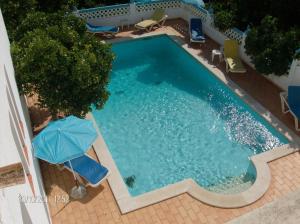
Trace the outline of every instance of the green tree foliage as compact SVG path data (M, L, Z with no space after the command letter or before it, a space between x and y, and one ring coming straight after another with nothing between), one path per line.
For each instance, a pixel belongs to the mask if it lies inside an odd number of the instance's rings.
M14 39L15 41L19 41L26 33L32 31L36 29L42 29L55 26L64 26L65 29L76 31L79 35L83 35L86 31L86 29L82 20L78 19L75 18L71 13L67 14L61 11L62 12L54 13L47 13L39 11L35 11L37 12L28 13L27 16L17 28L16 27ZM64 40L67 41L69 40Z
M222 10L223 11L216 12L214 15L214 22L215 26L219 28L222 31L226 31L226 30L235 26L235 22L234 17L232 13L228 11Z
M295 26L299 26L300 24L299 20L300 10L299 0L243 0L210 0L209 6L213 7L215 13L223 11L231 13L235 20L236 25L239 29L244 30L249 25L255 26L260 24L262 19L267 15L270 15L274 17L278 18L278 24L281 29L285 30Z
M66 115L71 114L81 116L85 115L91 108L91 104L101 109L107 99L109 94L106 88L109 78L109 73L111 68L113 57L110 46L101 42L97 37L86 33L85 23L70 12L74 6L87 5L91 6L101 1L91 0L0 0L0 5L12 44L12 53L18 85L21 93L28 94L33 94L37 92L39 103L42 107L48 107L52 114L56 117L57 112L64 112Z
M300 22L299 18L300 12L300 7L299 0L279 0L275 1L269 0L212 0L210 5L214 10L215 25L222 30L235 26L242 30L246 30L246 26L250 25L251 29L246 38L246 51L250 56L257 70L265 74L274 73L278 75L286 74L296 49L300 47Z
M91 103L100 109L103 106L109 95L106 87L108 82L113 56L109 45L101 43L101 41L93 36L85 32L84 24L82 21L70 14L58 13L47 14L47 13L36 12L36 13L29 14L17 31L18 41L13 43L12 48L12 52L19 88L23 94L29 94L38 93L40 106L49 108L54 117L59 112L63 112L67 115L72 114L79 116L85 115L91 108ZM32 27L30 27L30 21L41 21L41 23L32 23ZM21 32L27 29L27 32L22 37Z
M88 8L100 6L106 5L123 4L128 3L131 1L129 0L76 0L77 2L76 7L80 8L78 9L84 8Z
M69 11L67 10L72 10L72 7L76 6L78 1L79 0L36 0L38 4L37 5L37 10L45 12L56 12L60 10Z
M242 30L245 30L248 25L250 25L254 26L259 25L262 19L268 14L270 15L269 11L271 6L270 1L271 0L230 0L233 1L236 7L236 12L235 10L237 21L237 27Z
M224 31L235 26L236 26L235 9L235 8L232 1L230 0L217 0L212 2L205 5L208 8L213 8L214 14L214 22L215 26L219 28L222 31Z
M290 27L299 27L300 25L299 14L300 16L300 4L299 0L278 0L276 1L272 1L271 8L271 15L278 18L279 20L279 24L281 29L285 30L289 28Z
M12 37L14 32L16 28L26 16L27 13L35 10L36 6L37 5L36 0L0 0L0 6L8 32Z
M17 27L22 23L23 19L25 19L27 14L31 12L38 11L51 13L59 11L70 12L76 7L80 9L83 8L87 8L100 6L107 5L127 3L130 1L128 0L0 0L0 6L11 41L14 39L15 32L14 32Z
M268 74L273 73L277 75L285 74L288 69L293 57L295 50L299 45L300 43L298 38L300 33L294 29L290 29L290 30L286 32L278 30L278 19L271 16L266 16L262 21L260 25L252 28L248 34L245 43L246 53L251 56L251 58L255 66L258 71L264 74Z

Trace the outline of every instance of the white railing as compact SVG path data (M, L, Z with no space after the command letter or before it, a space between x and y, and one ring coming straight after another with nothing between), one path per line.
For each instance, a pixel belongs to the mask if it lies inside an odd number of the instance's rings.
M78 16L95 25L114 25L118 26L131 25L150 17L157 8L163 8L168 16L169 19L177 18L181 18L187 21L193 17L201 18L203 25L203 29L205 34L218 43L222 45L227 38L236 39L240 45L240 51L242 59L248 64L253 67L250 58L246 55L244 47L244 41L247 34L235 28L222 32L214 26L214 22L213 17L206 9L186 3L181 0L163 0L161 1L133 3L101 7L78 10L74 13Z
M86 9L78 10L73 12L78 16L86 20L86 21L95 25L114 25L118 26L129 25L134 24L146 18L149 18L157 8L161 8L165 9L168 18L180 18L182 9L181 8L181 0L169 0L165 1L159 1L143 3L132 3L128 4L116 5L101 7Z
M244 34L243 32L236 28L231 28L233 29L229 29L224 32L225 35L231 39L234 39L238 41L240 45L242 43Z
M186 3L182 2L182 6L184 10L189 12L193 17L197 17L201 18L201 19L204 23L207 22L207 18L209 17L209 14L207 10L203 8L199 7L197 7L193 5Z
M110 6L93 8L89 9L84 9L77 11L77 15L82 18L87 20L96 19L104 19L112 17L119 16L129 15L130 13L130 5L128 4L121 4L123 5Z
M153 12L158 8L162 8L166 10L166 12L170 18L182 18L188 21L192 17L199 17L203 21L204 27L204 31L213 39L219 43L222 44L226 38L236 39L241 45L244 33L236 28L230 29L224 32L220 32L214 25L212 16L206 9L189 4L184 2L180 0L168 0L166 1L162 1L146 2L117 5L93 8L89 9L78 10L76 14L82 18L96 25L113 25L122 26L126 23L126 25L133 24L145 18L150 17Z
M180 0L163 0L161 1L145 2L126 4L116 5L101 7L86 9L79 10L75 13L80 17L83 18L89 22L98 25L115 25L120 26L124 25L124 22L128 24L125 25L133 24L145 18L150 17L153 12L158 8L162 8L166 10L166 12L170 18L182 18L188 21L192 17L197 17L201 18L204 24L204 32L207 31L207 34L213 39L219 43L222 44L225 38L230 38L235 39L241 44L243 40L243 32L235 28L227 30L225 33L220 32L217 28L214 27L213 18L207 10L201 7L195 6L184 2Z
M144 3L136 3L136 11L139 12L145 12L152 11L158 8L168 9L171 8L180 8L181 6L181 1L179 0L170 0L168 1L159 1Z

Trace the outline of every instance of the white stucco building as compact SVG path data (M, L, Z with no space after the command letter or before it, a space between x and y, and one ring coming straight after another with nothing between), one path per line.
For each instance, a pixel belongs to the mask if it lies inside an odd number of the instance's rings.
M0 223L8 224L12 223L16 224L23 223L29 224L34 223L44 224L51 223L42 182L39 166L37 159L33 157L32 153L31 142L32 137L31 126L24 98L20 96L17 88L12 60L10 53L10 45L1 12L0 14L0 106L0 195Z

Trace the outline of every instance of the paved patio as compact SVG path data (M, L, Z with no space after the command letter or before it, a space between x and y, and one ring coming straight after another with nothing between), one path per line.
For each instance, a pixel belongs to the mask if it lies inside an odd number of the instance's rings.
M294 192L283 198L270 203L261 207L250 213L248 213L229 222L226 224L254 224L252 223L259 224L295 224L300 222L300 190Z
M212 207L202 203L187 194L181 195L151 206L134 211L125 215L121 215L110 188L106 180L99 188L87 188L88 194L83 200L71 201L65 203L64 199L67 198L68 193L74 185L73 175L68 170L60 171L54 166L41 161L41 166L45 188L48 198L49 205L52 218L54 224L62 223L63 224L79 223L130 224L143 224L147 223L152 224L180 224L223 223L249 212L300 188L300 153L295 153L270 163L270 167L272 175L271 185L267 193L260 199L252 205L237 209L224 209Z
M104 182L99 188L88 188L88 195L82 200L75 201L71 200L67 202L65 200L69 191L74 184L74 181L71 173L65 170L61 171L45 162L41 161L41 168L53 223L103 223L107 224L114 223L128 223L132 224L136 223L140 224L147 223L188 223L222 223L226 222L271 202L300 188L300 154L297 152L269 163L272 176L270 188L264 196L256 202L251 205L242 208L234 209L226 209L216 208L202 203L187 194L183 194L154 205L134 211L124 215L121 215L108 183ZM266 108L292 130L294 129L292 116L288 115L283 115L281 112L279 95L280 89L254 70L247 66L247 74L229 74L227 77L232 80ZM157 29L153 32L165 32L183 39L188 42L186 33L187 29L187 24L182 20L172 20L167 22L165 27ZM206 44L203 45L195 44L188 47L197 54L211 64L211 50L220 48L214 41L208 39ZM50 115L45 111L41 111L32 105L34 98L28 101L31 109L31 114L36 132L46 125ZM117 38L125 37L129 38L140 34L135 34L130 30L119 33ZM225 64L216 62L215 69L225 72ZM96 158L94 151L90 150L91 155Z

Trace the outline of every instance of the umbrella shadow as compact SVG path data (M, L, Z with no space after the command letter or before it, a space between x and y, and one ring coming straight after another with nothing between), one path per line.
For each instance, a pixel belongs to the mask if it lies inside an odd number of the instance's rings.
M78 200L73 199L71 200L77 201L83 204L87 204L88 203L93 199L100 193L104 190L104 186L101 185L96 188L88 187L87 188L87 195L81 199L76 199Z
M79 203L84 204L90 203L90 202L101 194L105 188L102 184L96 188L86 187L87 193L82 199L74 199L70 197L70 193L71 189L75 186L75 181L72 173L65 169L60 170L58 166L50 164L44 161L40 160L40 164L43 182L44 188L47 196L47 200L51 211L51 216L54 217L66 209L68 210L71 204L79 202ZM86 185L86 182L82 183Z

